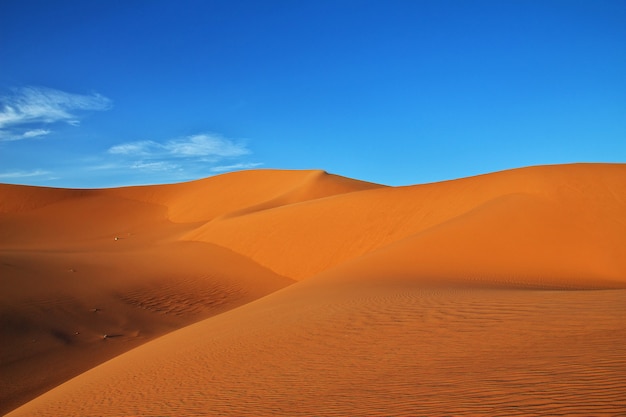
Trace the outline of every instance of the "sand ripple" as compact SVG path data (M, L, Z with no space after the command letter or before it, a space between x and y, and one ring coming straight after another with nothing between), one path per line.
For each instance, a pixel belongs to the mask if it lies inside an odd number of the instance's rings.
M434 290L382 287L317 295L315 299L305 298L268 297L251 309L246 307L202 322L126 354L37 399L12 415L71 416L121 415L336 416L354 415L371 416L458 415L519 416L550 415L611 416L624 415L626 395L626 290L589 291L568 291Z

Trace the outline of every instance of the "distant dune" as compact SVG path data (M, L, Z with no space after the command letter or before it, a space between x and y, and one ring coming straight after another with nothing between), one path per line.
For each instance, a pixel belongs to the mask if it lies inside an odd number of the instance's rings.
M0 184L0 411L12 416L228 415L237 416L544 415L617 416L626 408L626 164L577 164L523 168L439 183L392 188L315 171L258 170L237 172L180 184L89 190L58 189Z

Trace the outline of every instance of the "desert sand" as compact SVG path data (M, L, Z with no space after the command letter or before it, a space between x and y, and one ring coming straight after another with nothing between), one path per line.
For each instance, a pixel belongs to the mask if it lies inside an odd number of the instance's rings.
M626 416L626 164L574 164L523 168L438 183L391 188L316 171L261 170L237 172L180 184L89 190L59 189L0 184L0 412L13 416L368 416L463 415L474 416L549 415Z

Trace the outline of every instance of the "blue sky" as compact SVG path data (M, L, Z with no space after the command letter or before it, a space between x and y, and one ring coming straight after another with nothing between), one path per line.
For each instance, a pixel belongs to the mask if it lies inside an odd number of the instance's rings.
M576 162L626 162L626 2L621 0L375 1L322 0L310 1L221 1L1 0L0 5L0 182L82 188L176 182L247 168L323 169L336 174L393 185L438 181L528 165Z

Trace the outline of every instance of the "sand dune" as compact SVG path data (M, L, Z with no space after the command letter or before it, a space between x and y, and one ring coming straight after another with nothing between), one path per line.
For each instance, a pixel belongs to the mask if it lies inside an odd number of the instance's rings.
M171 221L182 223L209 221L220 216L250 213L278 206L326 197L350 192L383 187L379 185L328 174L323 171L256 170L236 172L181 184L122 188L106 191L113 194L136 200L157 204L167 207L168 217Z
M617 415L624 410L624 388L626 384L626 353L625 344L626 297L623 291L579 291L479 290L431 289L413 285L374 285L371 281L366 285L306 285L305 281L263 299L160 338L89 371L18 409L13 415L74 416L121 415L221 415L238 416L381 415Z
M245 216L209 222L188 233L185 239L209 242L232 249L281 274L300 280L375 250L409 239L422 246L409 257L420 256L417 268L429 268L423 271L443 275L442 265L452 274L503 275L531 275L547 279L557 278L553 273L565 267L558 277L568 276L571 271L620 280L626 273L626 260L621 257L626 226L624 219L626 172L624 165L572 165L536 167L434 184L395 188L384 188L340 195L330 199L320 199L258 212ZM246 230L245 235L239 234L236 230Z
M2 349L0 372L2 410L12 416L199 415L621 415L626 405L626 165L581 164L525 168L441 183L394 188L365 183L316 171L247 171L181 184L100 190L69 190L0 185L0 276Z

